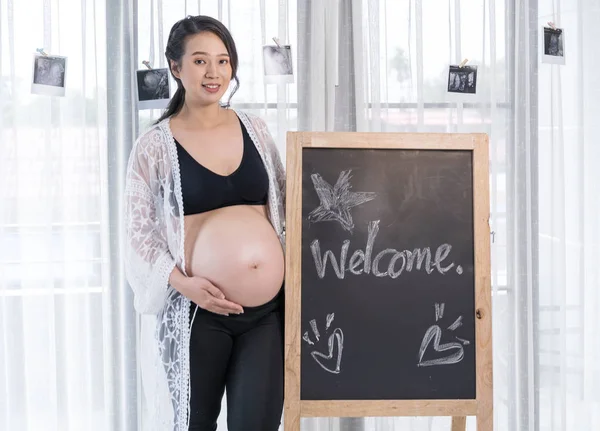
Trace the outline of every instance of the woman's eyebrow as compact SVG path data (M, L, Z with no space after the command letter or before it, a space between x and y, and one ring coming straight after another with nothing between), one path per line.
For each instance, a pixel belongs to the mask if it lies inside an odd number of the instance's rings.
M205 55L210 56L210 54L206 52L201 51L197 51L191 54L192 55ZM222 56L226 56L229 57L229 54L227 53L217 54L218 57Z

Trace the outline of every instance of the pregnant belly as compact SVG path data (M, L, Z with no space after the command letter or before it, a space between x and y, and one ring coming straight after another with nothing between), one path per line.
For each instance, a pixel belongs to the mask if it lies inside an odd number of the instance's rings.
M186 242L187 266L189 275L205 277L220 289L227 299L241 305L250 307L264 304L274 297L281 288L284 277L284 259L282 247L277 235L265 215L263 207L243 206L231 206L196 215L186 216Z

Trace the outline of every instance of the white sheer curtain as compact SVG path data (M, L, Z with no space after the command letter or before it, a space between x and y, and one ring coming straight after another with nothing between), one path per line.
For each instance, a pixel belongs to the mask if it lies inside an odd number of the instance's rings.
M105 430L105 382L104 293L108 285L106 198L106 64L104 3L91 0L30 0L26 1L0 0L0 399L0 430ZM36 48L43 48L47 54L67 56L66 95L61 98L30 94L33 71L33 58Z
M565 29L565 66L540 64L538 77L539 153L539 268L540 280L535 313L539 325L535 333L539 351L535 362L539 375L539 385L535 388L538 399L539 429L551 431L600 429L600 354L598 310L600 306L600 207L599 202L600 170L600 79L599 75L600 59L597 43L600 38L600 5L597 0L568 1L564 0L539 0L537 23L540 29L550 21Z

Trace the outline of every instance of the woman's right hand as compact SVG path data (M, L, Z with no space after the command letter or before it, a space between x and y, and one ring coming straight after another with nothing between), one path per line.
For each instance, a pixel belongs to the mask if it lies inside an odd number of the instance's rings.
M184 289L182 289L182 293L201 308L214 313L224 315L235 314L239 314L243 313L243 309L239 304L226 300L224 293L212 283L204 277L193 276L186 279Z

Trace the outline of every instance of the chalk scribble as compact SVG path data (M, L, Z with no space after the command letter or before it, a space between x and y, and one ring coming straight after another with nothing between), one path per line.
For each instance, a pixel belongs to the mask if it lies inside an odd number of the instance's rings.
M308 217L309 221L313 222L332 221L338 221L344 230L351 232L353 231L354 225L350 209L354 207L375 199L377 193L369 192L355 192L351 191L350 178L351 180L351 170L347 170L341 172L336 183L333 187L322 178L320 174L317 173L310 175L316 192L320 200L320 205L311 212Z

